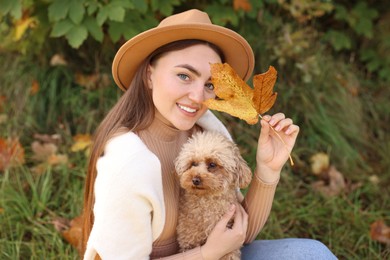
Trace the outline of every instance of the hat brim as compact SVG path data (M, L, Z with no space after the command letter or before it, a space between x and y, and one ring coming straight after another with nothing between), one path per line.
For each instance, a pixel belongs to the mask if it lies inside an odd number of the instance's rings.
M249 79L253 71L254 65L254 57L252 49L249 44L242 36L231 30L221 26L209 24L188 24L157 27L144 32L134 37L121 46L114 58L112 68L113 77L116 83L122 90L126 90L129 86L138 67L146 57L156 49L164 45L175 41L187 39L197 39L206 41L214 44L219 47L224 54L225 60L237 73L245 81Z

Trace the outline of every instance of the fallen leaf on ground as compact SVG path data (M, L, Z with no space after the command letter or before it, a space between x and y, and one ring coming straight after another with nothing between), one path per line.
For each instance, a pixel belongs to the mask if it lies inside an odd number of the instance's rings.
M0 138L0 171L19 165L24 164L25 160L25 156L24 149L17 138L12 138L6 139Z
M61 141L61 136L58 134L49 135L47 134L34 134L34 139L38 140L44 143L52 143L56 145L60 143Z
M57 153L58 148L56 144L52 143L42 143L38 141L34 141L31 145L33 153L33 154L31 158L41 163L31 168L34 173L40 175L38 174L43 174L46 170L48 166L51 166L64 165L68 163L68 156L64 154L61 154Z
M32 152L33 150L33 154L32 158L35 160L44 162L47 161L50 156L56 154L56 153L58 149L57 145L56 145L52 143L41 143L37 141L35 141L31 144Z
M78 134L73 137L73 140L74 142L71 148L71 151L74 152L81 151L86 149L89 148L92 143L92 140L90 135L88 134Z
M38 80L33 80L32 84L31 82L30 94L33 95L37 94L39 90L40 86L39 88L39 84Z
M327 171L328 171L329 167L329 158L328 154L320 152L315 154L310 158L310 160L312 173L316 175L318 175Z
M106 73L102 73L84 74L80 72L76 72L75 75L75 82L81 86L85 87L85 88L90 90L95 89L101 87L106 87L110 85L111 83L110 76Z
M53 224L56 230L60 232L64 239L70 244L76 248L79 252L80 254L81 250L81 240L82 232L83 220L82 216L78 216L73 219L69 220L65 218L57 218L52 221Z
M50 60L50 65L53 66L66 66L67 64L67 62L64 57L60 54L55 54L55 56L54 54Z
M313 183L312 185L313 189L319 192L323 195L328 197L330 196L334 196L338 195L346 189L346 183L344 179L344 177L334 166L330 166L326 177L329 180L321 180Z
M378 220L371 224L370 229L370 235L371 239L385 244L390 245L390 227L389 227L385 224L383 220Z

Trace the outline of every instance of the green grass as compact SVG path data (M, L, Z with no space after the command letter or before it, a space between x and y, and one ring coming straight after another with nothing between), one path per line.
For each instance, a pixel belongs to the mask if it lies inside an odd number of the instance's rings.
M390 196L390 158L389 120L390 110L388 103L390 92L384 84L360 80L360 95L354 96L334 80L335 72L333 68L337 65L338 71L347 76L354 72L346 66L323 57L322 73L309 84L301 82L296 74L291 74L290 81L278 81L277 88L279 95L274 111L283 110L301 126L301 134L292 155L296 164L293 168L286 164L276 193L272 212L266 226L257 238L264 239L295 237L315 238L323 242L341 259L385 259L390 256L389 247L372 240L369 233L371 223L382 218L390 226L389 204ZM0 95L7 98L0 114L8 115L8 120L0 124L0 138L19 137L26 154L26 163L21 166L10 168L0 173L0 259L78 259L77 251L65 241L52 223L58 217L70 219L79 215L82 203L86 158L83 152L74 153L70 151L73 136L78 133L91 133L119 95L114 87L101 88L91 91L75 84L71 71L65 67L39 68L11 55L3 55L5 59L0 59ZM330 155L332 164L342 173L349 184L359 184L357 188L345 191L341 194L333 197L324 197L310 186L318 178L310 173L310 156L318 152L325 152ZM31 170L39 163L32 158L31 144L35 133L46 134L57 134L62 138L58 145L59 153L68 155L69 163L61 166L47 166L42 174L36 174ZM253 167L259 127L248 125L244 122L223 114L218 113L235 138L249 164ZM40 83L40 91L35 95L30 95L30 85L34 78ZM370 183L369 177L375 174L380 179L378 184Z

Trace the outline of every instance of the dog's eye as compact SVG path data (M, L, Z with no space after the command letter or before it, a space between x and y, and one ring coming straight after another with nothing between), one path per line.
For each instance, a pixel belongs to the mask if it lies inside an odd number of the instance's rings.
M217 167L217 165L215 163L211 162L208 164L208 169L212 169Z

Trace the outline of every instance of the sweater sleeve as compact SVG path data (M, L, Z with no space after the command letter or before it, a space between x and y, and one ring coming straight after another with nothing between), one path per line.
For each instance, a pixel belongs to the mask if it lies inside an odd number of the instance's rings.
M264 183L255 173L244 200L242 204L246 211L248 215L248 225L247 236L244 244L250 243L255 240L257 236L265 224L269 216L271 210L275 192L278 181L270 184Z
M102 259L148 259L152 249L152 243L161 234L164 224L165 216L160 162L133 133L128 133L113 139L106 147L104 156L98 160L97 169L98 173L95 184L94 224L87 244L87 248L84 259L93 259L97 252Z

